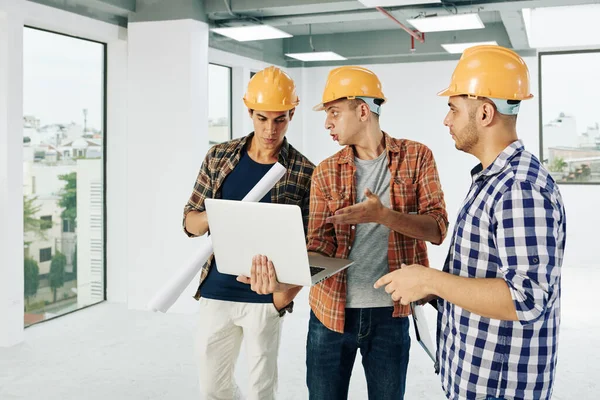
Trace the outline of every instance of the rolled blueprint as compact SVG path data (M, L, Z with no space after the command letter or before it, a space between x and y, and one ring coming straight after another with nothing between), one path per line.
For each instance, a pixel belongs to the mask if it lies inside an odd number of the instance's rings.
M213 252L213 247L211 239L209 235L207 239L203 244L189 259L183 266L155 295L148 304L148 308L153 311L167 312L199 272L210 256ZM286 171L285 167L279 163L276 163L241 201L247 201L258 202L265 196L284 175Z

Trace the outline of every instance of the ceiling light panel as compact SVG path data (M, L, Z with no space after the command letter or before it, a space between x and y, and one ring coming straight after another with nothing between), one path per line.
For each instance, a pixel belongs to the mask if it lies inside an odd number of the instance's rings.
M567 6L523 9L522 12L530 48L571 48L600 45L600 29L597 24L600 19L600 4L591 4L587 5Z
M338 61L345 60L348 59L336 53L329 51L325 51L321 52L317 52L297 53L287 53L286 56L302 61L308 61L306 62L315 61Z
M422 32L432 32L453 31L479 29L485 28L485 26L477 13L473 13L469 14L464 14L450 15L435 17L424 17L412 19L408 19L407 21L418 30Z
M486 41L484 42L459 43L444 44L440 45L449 53L456 54L461 54L468 48L479 45L498 45L497 41Z
M217 28L210 29L216 33L228 37L240 42L266 40L292 37L292 35L268 25L251 25L251 26Z

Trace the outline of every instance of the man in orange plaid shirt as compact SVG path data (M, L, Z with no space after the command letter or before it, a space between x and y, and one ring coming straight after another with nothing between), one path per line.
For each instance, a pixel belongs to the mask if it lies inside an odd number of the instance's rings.
M375 289L373 285L382 276L407 264L428 265L426 241L439 245L446 235L448 223L443 194L432 152L424 145L413 141L393 138L381 130L379 120L382 105L386 100L379 80L373 72L362 67L346 66L331 70L320 104L313 109L327 111L325 126L334 140L346 147L323 162L314 170L311 186L308 238L308 250L327 256L355 260L351 267L312 287L310 294L311 312L307 345L307 382L310 398L327 400L347 398L350 378L356 354L360 349L367 382L369 400L403 399L410 347L408 307L393 301L383 289Z

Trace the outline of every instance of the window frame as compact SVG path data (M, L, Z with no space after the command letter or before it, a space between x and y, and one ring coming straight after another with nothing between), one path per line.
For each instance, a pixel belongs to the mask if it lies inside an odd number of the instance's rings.
M103 271L103 297L101 301L78 308L28 325L24 325L24 329L42 323L71 314L102 303L107 300L107 288L108 284L107 273L107 177L107 138L109 133L108 126L108 42L96 40L85 37L38 27L33 24L23 24L23 31L30 29L94 43L98 44L102 46L102 74L102 118L101 116L103 134L102 139L102 180L103 184L102 197L102 247L103 245L102 254L103 259L102 263Z
M233 117L232 119L233 113L233 67L231 66L215 62L209 62L208 67L207 76L209 75L210 65L212 65L220 67L227 68L229 72L229 105L228 109L229 117L228 115L229 127L229 133L227 141L232 140L233 136ZM219 143L211 142L209 138L208 143L209 147L211 147ZM207 88L208 91L208 85Z
M544 56L563 55L575 54L600 53L600 48L595 49L580 49L568 50L546 51L538 52L538 95L538 118L539 156L540 162L544 165L545 154L544 153L544 133L543 110L543 92L542 69L542 60ZM559 180L555 178L549 170L549 172L559 185L570 185L593 186L600 185L600 181L586 182L569 181Z

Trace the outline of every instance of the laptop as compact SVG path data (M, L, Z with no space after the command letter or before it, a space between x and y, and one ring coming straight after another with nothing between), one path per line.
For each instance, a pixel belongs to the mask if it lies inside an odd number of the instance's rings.
M205 199L205 205L211 238L218 271L225 274L250 276L252 260L255 255L265 255L273 262L279 282L303 286L312 286L332 276L353 264L352 260L332 258L319 255L308 255L302 216L300 207L295 205L236 201L217 199Z
M439 364L436 357L436 348L433 343L425 314L424 307L411 301L410 306L416 339L434 364L434 370L437 375L439 372Z

